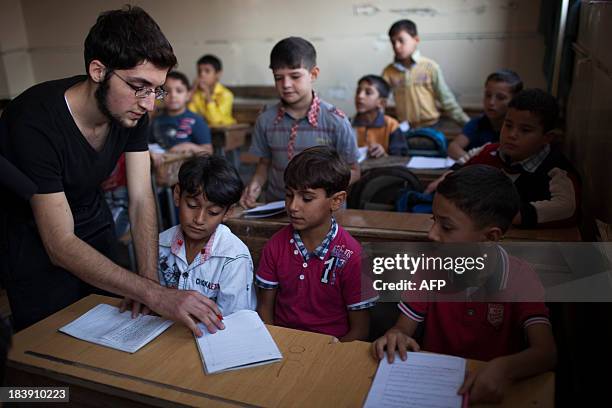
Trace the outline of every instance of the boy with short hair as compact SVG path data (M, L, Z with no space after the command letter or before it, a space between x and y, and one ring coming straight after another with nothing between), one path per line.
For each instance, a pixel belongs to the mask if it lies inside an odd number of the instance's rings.
M427 351L489 361L480 369L469 373L458 393L469 394L470 402L499 402L503 397L505 388L514 381L552 369L556 361L556 349L546 307L543 302L534 300L543 299L543 289L534 272L526 262L508 255L503 248L499 247L486 261L499 267L499 274L492 274L487 282L471 295L472 299L482 298L478 294L492 288L493 293L484 297L490 302L419 302L403 301L398 304L401 313L395 326L373 343L372 351L375 358L382 359L386 355L391 363L397 350L404 361L408 350L419 351L421 347L412 337L419 323L426 321L422 348ZM430 240L445 243L498 241L507 229L519 207L519 197L511 181L500 171L490 166L479 165L464 168L447 176L440 184L433 203L434 222L429 233ZM530 303L509 301L509 299L528 299Z
M368 308L372 307L378 297L370 285L362 285L361 274L361 246L335 220L332 213L341 208L346 197L350 176L349 168L332 149L325 146L317 146L305 150L290 161L284 173L286 193L285 204L291 224L277 232L264 247L256 277L256 285L262 289L258 291L258 312L265 323L332 335L342 341L365 340L368 334L369 320Z
M570 224L575 224L579 213L580 182L578 174L563 153L550 145L555 136L554 130L558 117L558 106L554 97L541 89L527 89L518 93L510 102L500 136L500 143L486 145L475 152L465 165L486 164L502 169L513 182L521 198L520 212L512 222L523 227L534 227L546 224L550 226Z
M213 55L208 54L201 57L197 62L197 72L198 76L194 92L191 101L188 106L188 109L204 117L210 126L218 126L229 125L237 123L232 114L233 101L234 97L232 92L220 83L222 72L222 63L220 59Z
M523 83L520 77L513 71L507 69L503 69L490 74L485 81L485 88L483 96L483 105L484 113L478 117L471 119L464 127L462 133L451 142L448 148L448 155L455 160L460 160L470 150L484 145L487 143L494 143L499 141L499 136L510 101L514 96L523 89Z
M392 25L388 32L393 48L396 60L385 68L382 75L392 87L397 115L401 123L407 120L412 128L431 127L436 125L440 116L436 103L440 104L443 110L456 122L462 126L468 122L469 118L458 104L452 92L445 81L440 67L436 62L428 58L421 56L417 48L420 39L418 35L416 25L413 21L404 19L396 22Z
M200 115L187 110L187 104L190 94L189 81L183 73L177 71L173 71L168 73L164 87L167 93L164 99L164 112L154 118L152 125L152 139L167 148L169 152L213 153L210 129ZM161 154L151 152L154 164L158 164Z
M226 159L216 156L201 155L191 158L182 164L178 176L179 182L174 188L174 201L179 210L179 224L159 234L159 280L162 285L183 290L194 290L215 301L223 315L228 315L243 309L255 310L256 298L252 287L253 275L253 266L249 251L245 244L222 223L230 216L243 188L243 184L236 170Z
M357 113L353 120L352 124L356 134L358 147L368 146L368 155L375 158L384 156L388 153L392 155L400 155L401 151L406 148L406 140L400 129L396 119L384 114L387 99L390 93L390 86L382 77L375 75L366 75L359 80L355 96L355 104Z
M260 158L255 173L245 191L240 202L243 207L253 207L267 180L266 201L282 200L285 195L283 174L288 162L296 155L310 146L325 145L333 147L351 167L351 184L359 178L360 171L357 163L358 155L356 142L350 123L343 112L320 98L313 89L313 84L319 74L319 68L316 64L316 52L314 46L304 38L290 37L282 40L273 47L270 57L270 67L273 73L276 88L281 101L275 106L266 108L258 117L255 125L250 153Z

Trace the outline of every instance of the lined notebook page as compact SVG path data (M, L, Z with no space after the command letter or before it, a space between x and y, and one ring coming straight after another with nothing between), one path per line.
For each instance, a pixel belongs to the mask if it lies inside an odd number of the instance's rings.
M282 355L272 337L257 313L250 310L242 310L223 318L225 329L212 334L208 332L204 326L199 324L204 334L201 338L195 338L203 361L206 373L213 373L230 369L235 369L273 362L282 359Z
M172 325L171 321L156 316L140 315L132 320L130 311L120 313L118 308L105 304L99 304L75 320L63 327L59 331L83 340L128 352L133 353L148 343Z
M381 360L364 407L369 408L379 407L386 408L404 407L411 408L431 407L436 408L461 408L462 398L457 392L464 380L466 365L466 360L462 358L451 356L426 353L417 353L409 352L406 361L402 361L397 354L393 363L389 364L386 358Z

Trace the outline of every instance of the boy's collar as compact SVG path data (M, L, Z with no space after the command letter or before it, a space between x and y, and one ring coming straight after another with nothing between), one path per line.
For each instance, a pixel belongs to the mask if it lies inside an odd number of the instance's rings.
M368 122L364 119L364 115L357 114L354 118L352 125L356 127L362 127L379 128L385 126L384 113L382 110L379 110L375 119L373 122Z
M421 59L422 57L419 50L417 48L412 54L410 58L413 62L414 63L418 63ZM395 61L393 65L395 68L402 72L404 72L408 70L408 68L398 61Z
M313 97L309 108L307 114L306 118L310 124L314 127L318 127L318 119L320 111L320 100L317 93L313 90L312 95ZM274 121L275 125L279 123L287 112L281 101L278 105L278 109L276 117Z
M175 231L171 242L170 249L172 254L177 257L182 259L187 263L186 256L186 249L185 239L180 225L178 225ZM199 252L200 259L198 263L202 263L212 256L213 251L213 246L215 242L215 236L218 230L214 230L216 231L212 233L207 242L204 246Z
M337 234L338 230L338 226L334 216L332 216L330 229L320 244L315 248L313 252L309 253L304 244L298 231L293 228L292 240L296 247L300 252L305 261L308 261L311 257L315 256L321 260L323 260L329 250L330 244Z
M541 149L541 151L519 162L512 163L511 159L500 150L498 150L499 156L507 170L519 170L514 172L520 172L520 168L525 171L530 173L534 173L537 169L543 162L549 154L551 149L549 143Z

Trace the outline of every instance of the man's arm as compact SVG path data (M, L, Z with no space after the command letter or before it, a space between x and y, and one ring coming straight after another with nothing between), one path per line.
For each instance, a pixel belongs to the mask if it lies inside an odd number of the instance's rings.
M349 325L350 329L344 336L339 339L342 342L347 342L351 341L358 340L366 341L368 337L369 331L369 323L370 319L369 314L369 310L366 309L362 310L357 310L353 311L349 310L348 313Z
M257 311L264 323L274 325L274 308L275 300L277 293L277 288L269 289L257 288Z
M209 330L216 331L216 327L223 328L223 323L218 321L214 315L220 312L213 301L194 291L181 291L162 288L159 284L120 267L104 256L74 234L74 222L71 211L64 192L45 194L35 194L30 201L39 234L52 263L67 270L85 282L104 290L125 296L147 305L164 317L184 323L197 335L202 335L196 325L194 319L205 324Z
M150 163L149 152L129 152L125 153L126 161L127 187L129 196L128 207L131 226L131 233L133 238L138 266L138 273L142 276L158 282L157 264L158 254L158 229L155 202L153 195L150 172Z

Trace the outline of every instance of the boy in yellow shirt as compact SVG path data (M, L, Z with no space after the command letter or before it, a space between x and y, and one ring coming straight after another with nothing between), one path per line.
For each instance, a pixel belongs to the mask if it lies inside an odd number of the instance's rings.
M232 115L232 109L234 96L231 91L219 82L222 74L222 64L220 59L213 55L203 55L197 62L198 77L196 81L196 86L191 101L188 106L189 110L204 117L209 126L215 126L230 125L237 122Z
M391 85L396 106L397 116L400 122L408 121L412 129L435 126L439 120L440 114L436 103L456 122L462 127L468 122L469 118L458 104L452 92L446 83L439 65L431 59L421 56L417 48L420 41L415 23L410 20L400 20L393 24L389 30L389 35L395 56L395 62L389 65L384 69L382 77Z

